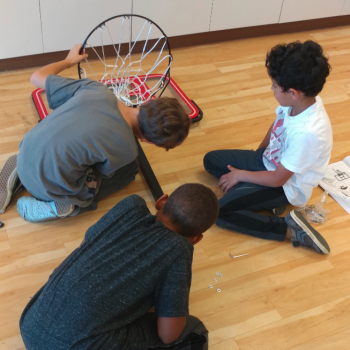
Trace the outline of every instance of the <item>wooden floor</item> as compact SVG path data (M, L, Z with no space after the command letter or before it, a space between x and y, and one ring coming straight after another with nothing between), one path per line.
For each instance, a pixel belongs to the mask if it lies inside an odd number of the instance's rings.
M330 211L328 222L317 227L331 247L331 254L326 257L303 248L294 249L290 242L271 242L224 230L214 226L205 234L205 238L195 248L190 306L190 312L203 320L210 332L210 350L302 350L306 349L329 350L350 349L350 216L330 197L326 206ZM220 148L252 149L258 146L275 117L276 102L270 89L271 83L264 66L265 52L277 43L311 39L319 42L328 54L333 70L321 95L333 125L334 143L331 161L339 161L350 153L350 26L333 29L244 40L173 50L174 60L171 70L172 76L189 97L199 105L205 114L203 120L192 126L190 135L183 145L168 152L151 145L144 145L145 152L165 193L170 193L182 183L198 182L212 187L221 196L216 187L216 180L204 171L202 161L205 152ZM16 197L0 218L6 225L0 231L0 350L23 350L24 346L19 331L18 323L22 310L36 291L44 284L51 273L82 241L85 231L114 205L126 196L135 192L145 198L154 213L154 201L142 176L138 175L136 180L124 190L102 201L96 211L73 218L38 224L27 223L16 212ZM18 152L18 146L24 134L37 124L38 117L30 95L34 88L28 80L34 69L0 73L0 167L9 156ZM317 202L322 193L321 188L315 188L310 204ZM240 259L230 259L229 252L236 255L250 253ZM64 72L66 76L76 77L76 68ZM224 275L214 282L216 271Z

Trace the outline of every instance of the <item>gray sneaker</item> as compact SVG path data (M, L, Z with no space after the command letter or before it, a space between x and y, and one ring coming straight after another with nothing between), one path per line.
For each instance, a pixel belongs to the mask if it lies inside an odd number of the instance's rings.
M17 211L25 220L33 223L64 218L70 215L74 211L75 207L74 205L67 203L60 202L54 201L48 202L39 200L34 197L30 196L25 196L18 199L17 204Z
M4 213L14 194L16 194L21 185L18 177L16 168L17 164L17 155L14 155L8 158L0 172L0 213Z
M295 248L300 245L305 247L313 249L322 254L329 254L330 250L328 244L321 234L312 227L302 215L299 211L293 210L287 215L284 219L286 223L291 230L292 234L291 240Z

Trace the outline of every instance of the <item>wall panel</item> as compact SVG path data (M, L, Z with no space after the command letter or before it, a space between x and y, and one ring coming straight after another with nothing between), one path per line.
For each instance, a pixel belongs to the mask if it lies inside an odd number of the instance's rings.
M39 4L38 0L1 0L0 5L0 59L30 55L41 53L43 53L42 37L41 32L40 19Z
M257 0L214 0L213 7L210 29L212 31L229 29L245 27L278 23L283 0L263 0L265 1Z
M127 14L131 13L131 0L58 0L41 0L41 11L43 34L44 52L49 52L60 51L70 49L75 43L82 43L91 30L101 22L116 15L123 14Z
M318 18L332 17L341 15L344 3L344 0L284 0L281 16L280 23L307 20Z

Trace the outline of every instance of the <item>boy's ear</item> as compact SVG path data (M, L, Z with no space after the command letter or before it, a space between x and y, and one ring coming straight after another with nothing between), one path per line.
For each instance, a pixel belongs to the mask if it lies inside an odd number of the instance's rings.
M296 100L300 97L301 93L301 91L291 88L290 87L289 91L292 95L292 97L295 101Z
M187 237L190 241L192 245L194 245L198 243L202 240L203 236L203 234L200 234L200 235L193 237Z
M161 210L164 206L166 201L168 200L169 196L168 194L164 194L156 201L155 206L157 210Z

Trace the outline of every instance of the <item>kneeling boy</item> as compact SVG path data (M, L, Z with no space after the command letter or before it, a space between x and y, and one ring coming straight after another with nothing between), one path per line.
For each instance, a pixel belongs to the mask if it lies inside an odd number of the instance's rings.
M156 202L157 216L151 215L144 200L136 194L128 197L119 203L87 231L83 243L53 272L48 281L36 294L25 308L20 321L21 333L27 350L39 350L56 349L127 350L160 349L167 344L176 341L176 349L188 348L190 342L197 349L207 349L207 332L203 324L196 318L188 315L188 304L191 281L191 268L193 252L193 245L201 240L205 231L215 222L218 212L217 198L209 188L199 184L186 184L175 190L170 196L164 195ZM155 313L147 313L154 305Z
M144 142L168 149L175 148L185 140L189 132L190 120L184 109L176 99L165 97L149 101L138 108L129 108L119 101L108 87L96 81L88 79L76 80L59 76L60 72L75 65L87 57L87 54L80 53L81 45L75 45L65 60L57 62L41 68L32 75L31 82L39 88L45 88L49 105L53 111L43 120L25 135L20 145L19 155L10 156L0 173L0 213L4 212L11 199L21 184L33 195L20 198L17 203L17 210L24 219L31 222L36 222L74 216L88 210L95 210L98 202L128 185L138 172L138 148L135 137Z

